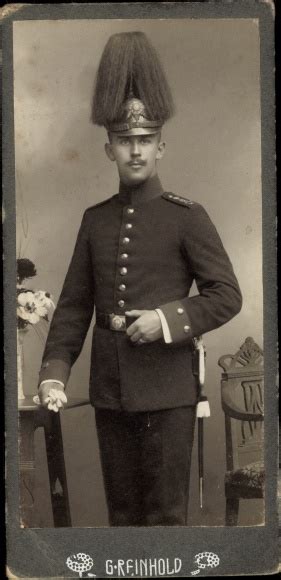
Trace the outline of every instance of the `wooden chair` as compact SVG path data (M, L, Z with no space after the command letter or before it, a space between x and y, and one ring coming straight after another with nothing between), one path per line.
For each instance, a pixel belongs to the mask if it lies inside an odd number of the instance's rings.
M221 395L222 407L225 414L226 458L227 471L225 477L226 517L226 526L238 525L239 499L255 499L264 497L265 476L263 454L264 429L263 392L264 373L263 364L263 352L250 336L248 337L235 355L223 355L218 362L223 371L221 381Z

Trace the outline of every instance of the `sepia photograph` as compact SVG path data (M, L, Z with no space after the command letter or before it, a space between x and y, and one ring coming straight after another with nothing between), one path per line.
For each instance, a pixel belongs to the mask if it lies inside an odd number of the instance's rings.
M242 525L263 524L263 380L260 93L259 58L259 31L256 21L74 21L14 22L14 83L18 285L17 289L19 398L21 431L20 450L22 489L21 505L23 526L53 526L52 516L75 526ZM44 451L44 438L35 432L38 417L46 431L47 455ZM35 455L28 456L33 438ZM191 492L193 508L187 509Z
M222 534L234 528L262 529L266 523L265 501L268 482L265 462L266 414L264 351L264 309L261 66L260 22L258 18L172 17L86 18L80 17L14 19L12 23L13 113L15 220L16 369L18 438L18 526L25 531L87 529L133 533L135 528L166 530L180 534L183 529L220 529ZM182 560L147 563L106 560L106 576L180 575ZM93 562L81 551L65 561L72 574L85 577ZM215 543L209 542L210 551L197 553L197 573L220 565Z

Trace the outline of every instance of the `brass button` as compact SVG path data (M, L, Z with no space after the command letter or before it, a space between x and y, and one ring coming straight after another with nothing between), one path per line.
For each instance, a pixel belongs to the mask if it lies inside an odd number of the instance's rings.
M122 308L123 308L125 304L124 300L119 300L118 303L119 307Z
M132 208L128 208L127 211L128 214L133 214L135 210Z
M184 313L184 309L182 308L178 308L177 311L178 314L181 315Z
M184 326L184 331L186 334L190 331L190 327L187 325Z
M122 253L121 256L122 259L127 259L128 258L128 254L126 253Z
M126 285L124 284L120 284L119 287L120 292L121 291L125 291L126 289Z
M128 237L124 237L122 241L123 244L128 244L130 240Z
M126 275L127 273L127 268L126 267L122 267L121 269L120 267L120 274L122 275Z
M132 224L130 223L126 223L125 227L127 230L132 229Z

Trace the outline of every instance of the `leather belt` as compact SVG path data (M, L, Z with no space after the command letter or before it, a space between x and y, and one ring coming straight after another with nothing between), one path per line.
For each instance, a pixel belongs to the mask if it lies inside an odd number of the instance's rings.
M127 317L123 315L115 314L113 313L109 314L98 312L96 314L96 324L98 327L108 329L119 332L126 332L127 328L138 318L136 317Z

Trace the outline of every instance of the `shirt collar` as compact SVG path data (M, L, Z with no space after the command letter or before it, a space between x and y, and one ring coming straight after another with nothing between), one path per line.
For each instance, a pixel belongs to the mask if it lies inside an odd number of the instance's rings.
M149 201L154 198L161 195L164 191L161 184L160 180L157 174L147 179L147 180L142 183L134 187L126 185L121 182L120 181L118 198L121 203L125 205L142 203Z

